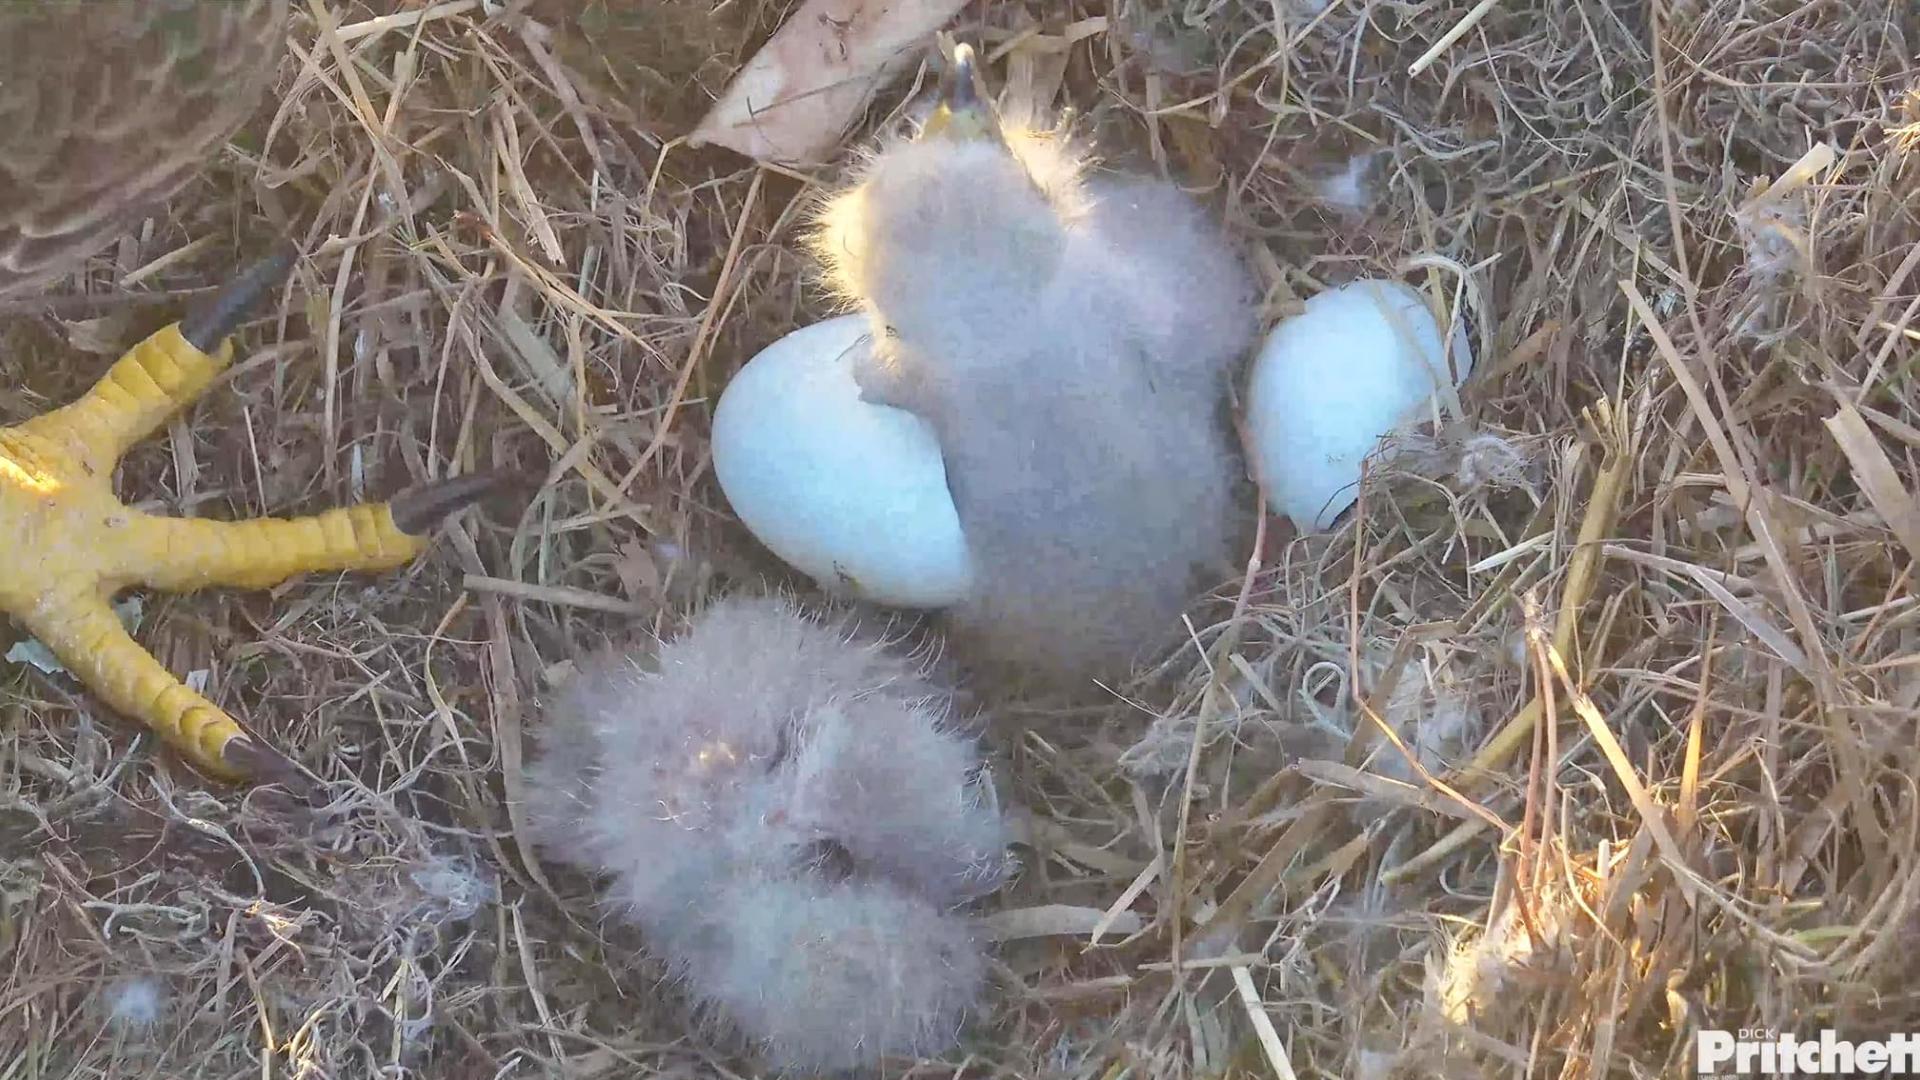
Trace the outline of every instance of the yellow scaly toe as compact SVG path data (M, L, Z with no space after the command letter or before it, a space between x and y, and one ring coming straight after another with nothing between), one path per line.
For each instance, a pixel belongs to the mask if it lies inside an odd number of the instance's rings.
M223 779L257 776L279 759L215 704L186 687L133 640L110 609L114 594L133 585L182 592L209 586L266 587L306 571L384 570L406 563L425 547L423 536L440 518L486 495L507 481L498 475L470 476L413 487L388 503L356 505L302 518L226 522L158 517L130 510L114 494L111 478L120 455L197 397L232 359L231 333L251 304L278 284L293 265L290 249L250 268L210 302L131 348L83 398L0 433L0 536L11 538L12 551L0 560L0 609L45 644L75 676L115 709L145 723L200 770Z

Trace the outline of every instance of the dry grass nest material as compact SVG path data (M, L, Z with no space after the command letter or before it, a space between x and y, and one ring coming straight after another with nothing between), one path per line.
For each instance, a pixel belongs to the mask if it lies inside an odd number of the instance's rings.
M1272 318L1326 283L1399 270L1472 320L1482 361L1456 412L1368 482L1358 511L1330 536L1263 530L1244 576L1193 611L1193 643L1091 711L1000 707L992 746L1024 827L1023 878L994 902L1002 929L1079 918L1083 933L1009 941L995 963L997 1008L930 1077L1643 1076L1688 1071L1695 1028L1915 1030L1920 1010L1907 970L1920 928L1920 502L1920 232L1915 195L1920 10L1906 2L1224 0L1213 4L971 4L956 27L1018 92L1077 109L1119 161L1180 175L1222 212L1267 286ZM803 176L672 143L787 11L749 2L655 27L681 4L537 3L502 12L453 3L299 5L278 95L214 169L42 309L11 309L0 323L0 424L78 391L117 351L275 231L313 252L222 388L123 467L128 502L215 516L298 513L462 466L533 468L548 481L524 516L468 515L428 557L393 578L305 580L266 594L151 597L142 638L330 785L318 810L204 785L59 680L9 668L0 768L0 1059L11 1076L730 1076L747 1067L700 1032L623 929L596 918L584 883L529 861L513 807L536 700L569 663L608 641L673 631L701 596L776 570L729 517L710 477L704 431L715 391L756 348L825 311L801 251L806 206L833 170ZM879 100L871 124L897 122L898 86Z

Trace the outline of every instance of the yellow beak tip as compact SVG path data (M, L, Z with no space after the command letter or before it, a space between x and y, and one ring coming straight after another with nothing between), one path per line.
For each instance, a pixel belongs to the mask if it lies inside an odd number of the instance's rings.
M991 138L997 133L998 125L991 107L981 94L977 75L975 53L970 45L956 45L952 62L941 78L937 106L921 132L923 137L969 140Z

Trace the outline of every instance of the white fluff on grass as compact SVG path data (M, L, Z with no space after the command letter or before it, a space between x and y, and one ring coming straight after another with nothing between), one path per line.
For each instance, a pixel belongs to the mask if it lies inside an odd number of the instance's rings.
M103 988L101 1001L107 1021L113 1027L124 1032L141 1032L156 1026L167 1012L166 988L159 976L141 975L117 979Z
M420 893L410 915L431 926L468 920L484 906L498 899L498 885L494 872L484 864L462 855L432 853L408 871L407 878Z
M1229 559L1235 467L1223 405L1228 369L1249 349L1257 328L1252 280L1221 235L1187 196L1158 179L1088 177L1084 155L1058 137L1010 129L1003 141L932 138L894 144L875 155L856 183L827 203L815 245L832 287L873 322L873 359L855 369L865 398L920 414L935 430L973 565L975 591L953 611L962 638L978 655L1072 682L1116 671L1178 635L1180 613Z
M760 1044L770 1063L784 1069L831 1071L860 1067L885 1055L920 1056L947 1048L984 986L983 944L956 906L997 888L1008 871L1006 830L980 776L977 749L949 726L950 700L915 662L843 619L812 618L782 598L720 600L644 663L628 656L581 672L548 704L536 760L528 769L529 812L537 840L547 854L607 879L605 900L613 912L637 923L693 996ZM766 996L777 986L793 993L782 1007Z

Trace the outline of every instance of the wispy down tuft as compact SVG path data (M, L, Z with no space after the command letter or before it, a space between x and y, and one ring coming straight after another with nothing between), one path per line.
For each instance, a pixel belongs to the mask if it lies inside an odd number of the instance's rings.
M884 1056L936 1054L951 1044L983 986L984 958L970 922L954 907L996 888L1007 874L1006 835L971 742L949 730L949 702L914 662L850 622L815 619L780 599L731 599L717 603L646 662L624 656L578 676L547 708L538 759L528 772L531 817L546 853L606 879L605 901L613 912L638 924L693 997L759 1043L770 1062L782 1068L829 1071L856 1067Z
M1235 470L1223 414L1227 369L1247 351L1255 330L1253 284L1232 250L1192 199L1159 180L1088 175L1080 150L1053 136L1014 130L1002 141L930 138L888 146L825 208L818 246L834 290L873 321L876 359L856 372L866 398L921 414L936 430L978 582L976 594L956 611L963 641L987 658L1069 681L1115 671L1178 634L1180 614L1210 578L1222 576L1228 555Z

